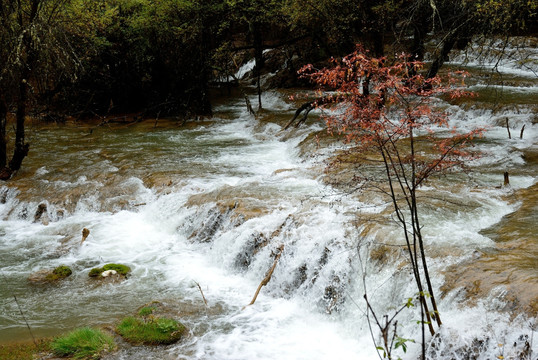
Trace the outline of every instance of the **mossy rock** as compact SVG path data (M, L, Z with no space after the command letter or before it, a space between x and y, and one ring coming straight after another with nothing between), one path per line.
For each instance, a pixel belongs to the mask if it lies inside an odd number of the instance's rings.
M126 341L134 345L164 345L176 342L182 338L186 331L186 327L174 318L178 315L177 309L159 301L153 301L140 307L133 316L129 316L123 319L116 327L116 332Z
M186 330L185 326L179 322L171 318L165 317L157 317L149 316L142 318L132 316L128 316L122 320L116 329L117 333L122 336L124 340L135 345L164 345L174 343L181 339ZM148 306L142 309L149 309Z
M55 281L63 279L71 275L73 271L67 266L63 265L54 269L50 274L46 276L46 280L49 281Z
M97 277L101 275L101 274L104 270L101 268L95 268L91 269L88 275L90 276L88 277Z
M150 315L153 314L156 308L156 306L145 306L138 310L137 314L140 316L145 317Z
M35 283L53 283L61 280L66 278L72 274L72 270L68 266L62 265L52 270L41 270L33 274L29 277L29 281Z
M105 271L110 270L115 270L118 274L126 276L131 270L132 269L128 266L120 264L116 264L110 263L112 264L107 264L103 266L103 270Z
M130 271L131 273L131 268L128 266L122 264L118 264L110 263L111 264L107 264L100 268L95 268L91 269L89 273L89 277L101 278L104 271L115 271L116 273L117 274L125 277Z

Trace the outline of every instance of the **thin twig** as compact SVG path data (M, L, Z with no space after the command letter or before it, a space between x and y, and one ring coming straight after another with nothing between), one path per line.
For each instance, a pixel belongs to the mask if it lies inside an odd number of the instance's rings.
M195 281L194 281L198 288L200 292L203 299L204 303L207 308L209 308L208 304L201 287L199 283Z

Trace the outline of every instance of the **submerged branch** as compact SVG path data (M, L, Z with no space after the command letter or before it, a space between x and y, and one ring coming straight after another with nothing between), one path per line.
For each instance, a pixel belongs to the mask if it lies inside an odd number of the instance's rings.
M199 283L195 281L195 283L197 286L201 294L203 300L206 307L208 307L208 303L203 292L201 287Z
M248 306L253 305L255 302L260 291L262 287L268 284L276 267L278 261L283 252L284 246L285 245L281 245L278 249L279 251L275 258L274 262L271 268L268 272L264 279L263 279L259 285L251 302L242 309L243 310Z

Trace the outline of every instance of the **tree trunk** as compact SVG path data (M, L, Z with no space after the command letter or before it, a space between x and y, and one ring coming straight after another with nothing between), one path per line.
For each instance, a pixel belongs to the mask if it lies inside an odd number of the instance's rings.
M6 133L7 111L7 106L4 99L0 99L0 169L4 169L7 164L7 144Z
M9 164L9 168L13 171L16 171L20 169L22 162L28 153L29 149L29 144L25 143L25 123L27 102L28 86L27 81L24 77L20 82L19 87L19 97L17 102L16 123L16 129L15 146L13 156Z
M254 44L255 58L255 72L257 80L258 105L258 110L262 109L261 93L262 94L260 81L261 75L261 70L264 66L263 53L263 47L261 30L259 22L255 22L251 23L250 29L252 33L253 37Z
M428 72L427 78L431 78L435 77L442 66L448 57L448 55L454 46L458 38L457 32L453 32L455 33L450 34L443 43L441 51L437 55L437 56L432 63Z
M25 122L27 106L28 90L28 81L33 67L37 59L37 55L33 45L31 36L29 33L29 29L37 17L38 11L41 1L39 0L33 0L26 27L23 18L23 11L19 1L18 16L19 25L22 29L29 28L22 33L23 39L22 38L23 49L26 54L26 62L21 65L19 84L19 92L17 101L16 120L16 126L15 143L13 156L9 164L9 169L13 172L20 169L23 159L27 156L29 149L29 144L25 143Z

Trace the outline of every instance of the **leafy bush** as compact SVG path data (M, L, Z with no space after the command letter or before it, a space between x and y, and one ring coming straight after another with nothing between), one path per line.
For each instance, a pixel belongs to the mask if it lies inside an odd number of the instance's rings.
M101 354L101 353L115 349L115 344L113 338L99 330L85 327L83 328L77 329L65 335L55 339L51 344L51 348L56 355L63 356L71 356L75 359L99 359Z

